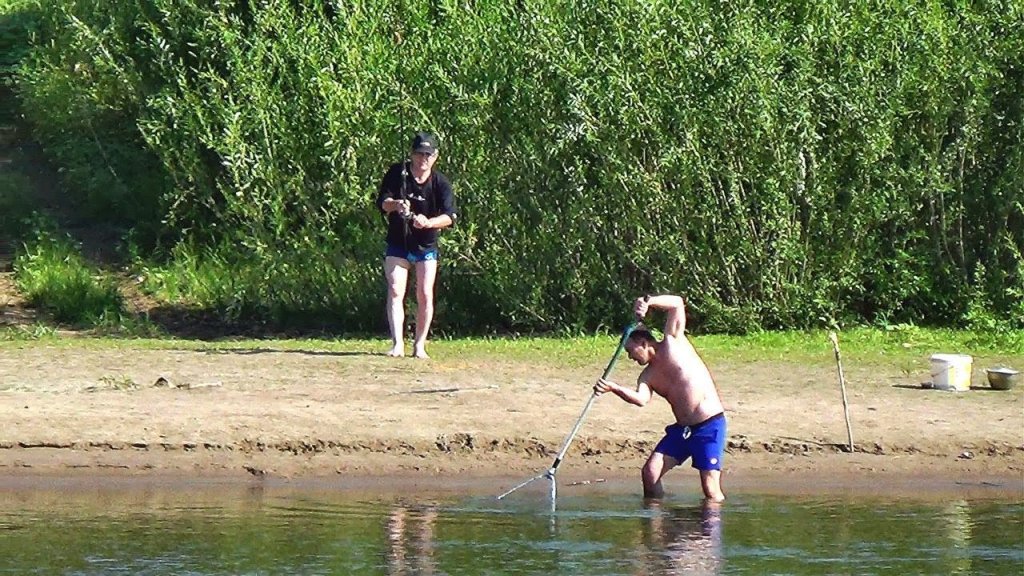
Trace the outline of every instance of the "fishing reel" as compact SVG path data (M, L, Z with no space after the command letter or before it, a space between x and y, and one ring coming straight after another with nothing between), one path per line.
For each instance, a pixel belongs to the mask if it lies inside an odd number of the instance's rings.
M401 219L407 222L413 219L415 215L412 210L411 205L407 199L401 198L403 199L396 199L404 204L396 213Z

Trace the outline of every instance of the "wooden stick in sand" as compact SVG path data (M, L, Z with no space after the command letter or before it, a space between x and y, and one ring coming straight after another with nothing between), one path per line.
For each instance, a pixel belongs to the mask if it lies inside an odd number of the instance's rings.
M843 371L841 361L840 349L837 334L834 332L829 332L829 338L832 344L836 360L840 385L841 387L845 420L848 434L849 452L853 454L854 446L847 396Z

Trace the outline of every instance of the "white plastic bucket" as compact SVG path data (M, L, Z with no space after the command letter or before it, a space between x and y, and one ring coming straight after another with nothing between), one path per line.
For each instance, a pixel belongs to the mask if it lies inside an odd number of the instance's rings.
M930 357L931 369L931 381L935 389L959 391L970 390L973 359L970 355L950 354L935 354Z

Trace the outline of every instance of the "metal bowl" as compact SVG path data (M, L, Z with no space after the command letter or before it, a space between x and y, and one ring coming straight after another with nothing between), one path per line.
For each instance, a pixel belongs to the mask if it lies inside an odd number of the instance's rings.
M1020 377L1019 371L1007 368L994 368L985 370L990 387L997 390L1008 390L1016 385Z

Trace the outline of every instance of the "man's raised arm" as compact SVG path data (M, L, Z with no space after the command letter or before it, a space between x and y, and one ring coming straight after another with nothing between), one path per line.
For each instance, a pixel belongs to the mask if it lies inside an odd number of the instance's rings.
M637 315L642 318L650 308L666 311L666 317L663 331L666 337L680 338L684 336L686 320L685 303L683 298L676 295L664 294L642 298L638 298L635 307Z

